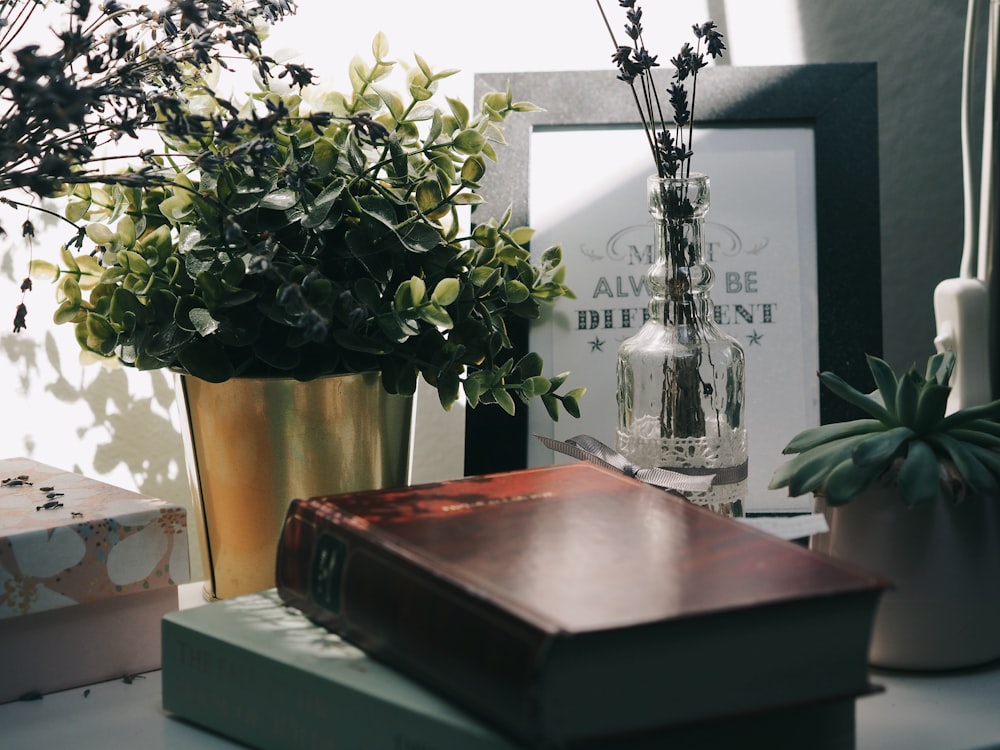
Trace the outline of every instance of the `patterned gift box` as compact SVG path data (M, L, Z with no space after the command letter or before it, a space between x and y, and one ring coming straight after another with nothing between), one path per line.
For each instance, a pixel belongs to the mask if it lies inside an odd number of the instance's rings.
M190 577L185 510L181 507L22 458L0 460L0 586L0 618L23 615L187 582Z
M6 664L0 675L0 703L28 693L46 692L159 667L159 617L177 608L177 586L190 580L190 570L186 513L182 507L23 458L0 460L0 658Z

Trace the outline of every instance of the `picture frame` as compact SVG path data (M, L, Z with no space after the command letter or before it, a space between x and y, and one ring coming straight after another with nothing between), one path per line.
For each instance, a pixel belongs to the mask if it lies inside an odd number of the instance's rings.
M756 363L748 356L748 372L790 373L799 379L793 383L815 407L813 415L786 415L780 404L756 415L750 402L748 424L752 468L755 420L770 431L767 460L780 461L776 435L789 439L801 428L856 417L849 407L819 390L815 370L833 370L852 383L870 383L865 354L882 354L877 95L877 70L874 63L838 63L794 66L737 67L711 66L700 72L695 109L696 133L708 132L716 141L750 144L724 148L749 149L749 156L726 156L728 165L734 157L755 164L753 150L797 140L805 144L794 158L807 163L794 179L812 183L784 186L787 195L803 194L804 209L787 220L812 235L802 245L811 245L808 274L779 280L777 293L789 310L794 302L813 323L802 333L815 348L803 356L783 355ZM543 184L547 195L558 183L558 176L539 176L531 171L541 162L531 146L543 143L546 150L572 138L583 146L567 146L567 153L586 158L603 157L603 169L574 181L594 184L595 196L588 196L589 214L613 212L600 210L619 185L607 175L624 157L645 159L652 173L652 159L640 140L609 155L602 139L642 132L631 90L610 71L483 73L475 77L476 100L489 91L511 91L514 101L530 101L543 110L510 117L504 125L505 145L498 145L499 162L489 164L480 192L486 201L475 209L472 220L477 224L511 210L513 226L529 225L537 230L536 239L561 240L532 218L533 186ZM520 407L513 418L497 409L473 408L466 413L466 474L479 474L528 466L532 428L549 421L540 404ZM537 323L516 322L510 331L518 350L552 354L543 337L550 320ZM601 367L606 378L596 395L605 411L614 377L613 365ZM715 192L740 180L716 178L711 168L704 169L713 179L713 204L708 221L716 211ZM575 420L563 414L557 427L574 435ZM558 358L546 361L546 374L561 371ZM595 394L592 388L580 403L585 416ZM565 263L576 263L575 248L563 247ZM789 506L773 499L764 503L768 509L784 510ZM708 158L696 139L694 162ZM580 290L570 283L579 298L590 296L591 288ZM644 212L644 191L633 201ZM554 156L551 165L567 164ZM784 273L780 262L773 273Z

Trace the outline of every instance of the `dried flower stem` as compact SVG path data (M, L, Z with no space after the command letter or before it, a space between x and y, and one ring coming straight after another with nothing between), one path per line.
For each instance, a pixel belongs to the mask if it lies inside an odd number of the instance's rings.
M690 176L690 145L693 139L694 109L698 71L706 65L702 48L702 40L706 42L707 54L713 58L720 57L725 47L713 21L693 26L697 42L696 49L685 43L676 57L671 60L675 70L669 90L674 122L673 135L668 130L651 70L658 65L656 56L650 54L645 45L641 21L643 11L634 0L619 0L619 5L626 9L626 34L632 41L631 46L619 44L600 0L595 0L615 49L612 59L619 70L619 79L630 85L642 125L652 152L658 177ZM692 91L690 105L683 83L690 75ZM686 125L687 143L683 142ZM638 77L641 93L635 84Z
M641 100L633 79L627 81L630 87L647 141L656 164L658 174L663 174L660 163L659 152L654 141L654 126L651 121L647 121L646 110L643 105L643 100L649 100L646 91L646 78L640 77L643 89L643 96ZM621 50L607 16L599 0L595 1L616 50Z

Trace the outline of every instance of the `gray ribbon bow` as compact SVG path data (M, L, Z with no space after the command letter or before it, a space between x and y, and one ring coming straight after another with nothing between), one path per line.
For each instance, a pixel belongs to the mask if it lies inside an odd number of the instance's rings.
M587 435L580 435L562 441L536 434L535 437L552 450L614 470L661 488L685 492L706 492L711 486L715 476L714 472L699 474L689 474L661 468L649 468L645 469L632 465L626 458L598 440Z

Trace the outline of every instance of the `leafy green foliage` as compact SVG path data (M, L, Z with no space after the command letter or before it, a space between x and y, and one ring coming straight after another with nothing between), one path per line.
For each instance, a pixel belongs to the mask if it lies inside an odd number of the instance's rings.
M898 378L885 361L869 355L868 362L880 398L862 393L831 372L820 373L821 384L871 417L808 429L795 436L784 449L785 454L799 454L775 471L769 488L787 487L790 494L821 493L830 505L841 505L851 500L878 479L894 475L906 504L915 505L936 498L943 475L957 476L969 491L991 494L1000 491L1000 406L1000 400L946 414L950 378L955 364L954 353L946 352L930 357L924 375L912 367Z
M224 138L204 136L228 110L195 79L183 94L183 108L166 123L162 135L169 152L156 160L164 182L137 190L123 184L71 190L66 216L88 222L73 241L85 252L77 257L65 251L58 273L61 301L57 321L75 323L79 344L89 354L144 369L172 367L213 382L240 375L285 376L306 380L329 374L378 370L389 393L413 394L418 375L437 388L442 405L449 409L463 389L470 405L495 404L513 413L516 399L540 398L554 419L560 404L577 417L582 389L558 393L567 376L545 377L541 359L535 353L513 362L506 324L511 317L538 318L541 306L573 293L565 286L561 250L549 247L534 262L527 246L532 230L511 225L511 213L464 232L462 209L479 201L476 189L503 140L501 126L509 115L535 109L506 92L489 93L475 113L454 98L441 108L432 102L439 81L455 71L434 72L420 56L407 74L407 95L388 90L384 81L393 69L383 35L372 43L373 62L351 61L351 92L339 93L306 86L297 94L261 89L245 104L227 104L253 113Z

